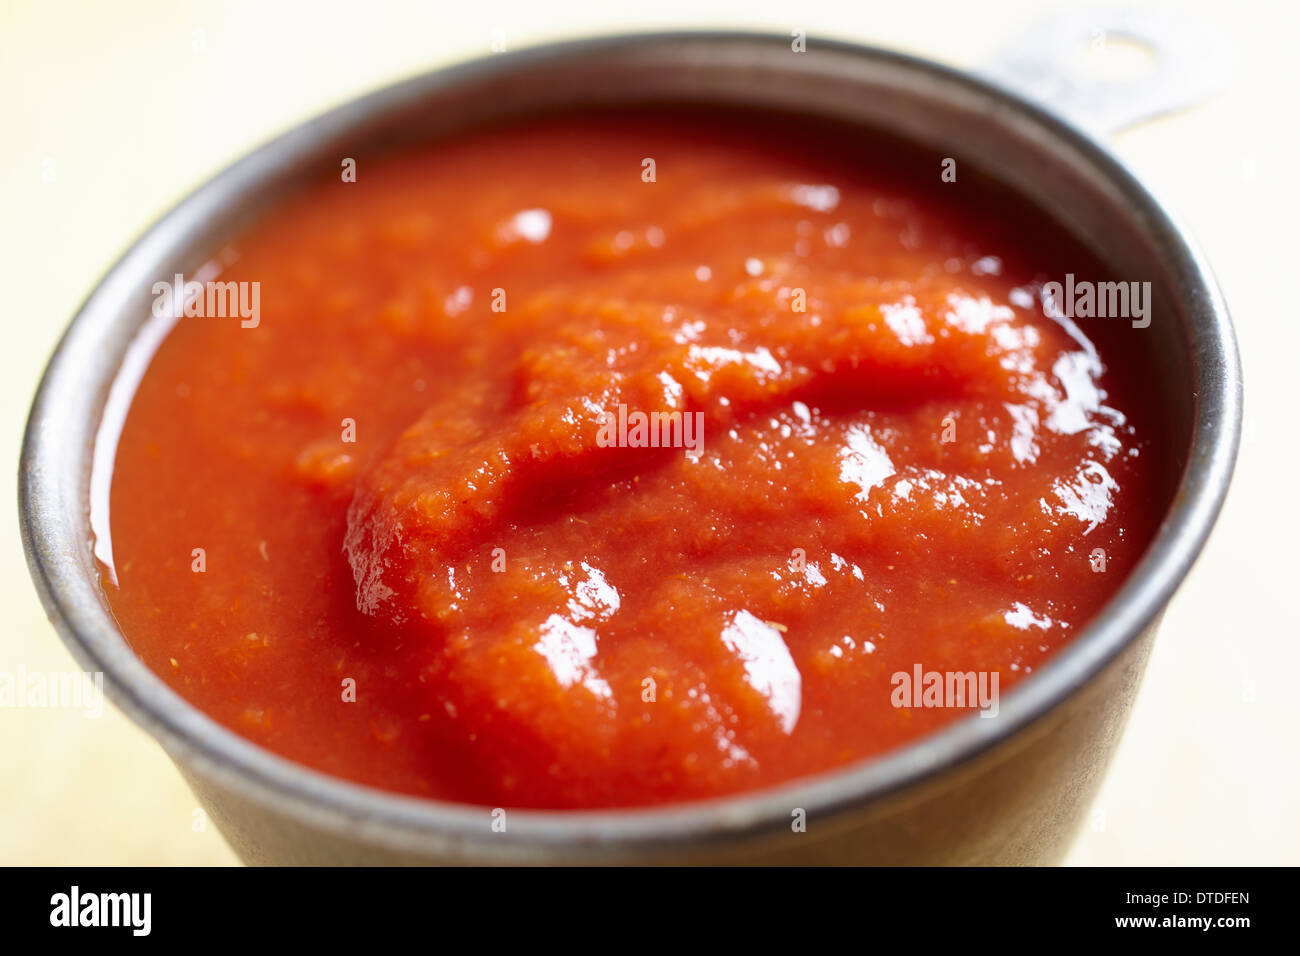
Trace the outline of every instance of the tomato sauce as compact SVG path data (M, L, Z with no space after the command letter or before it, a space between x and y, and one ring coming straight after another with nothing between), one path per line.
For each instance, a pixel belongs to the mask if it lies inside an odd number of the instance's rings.
M117 449L111 494L112 565L103 586L132 648L183 697L248 739L309 766L381 788L490 806L578 808L656 804L732 793L846 765L975 712L900 692L900 674L980 672L1006 691L1070 640L1117 588L1144 550L1168 496L1168 475L1139 393L1128 322L1046 316L1042 286L1103 271L1060 227L965 166L945 182L943 157L875 135L788 117L691 110L546 117L356 164L355 183L334 172L286 201L212 258L223 282L259 283L259 318L182 316L156 351L134 397Z

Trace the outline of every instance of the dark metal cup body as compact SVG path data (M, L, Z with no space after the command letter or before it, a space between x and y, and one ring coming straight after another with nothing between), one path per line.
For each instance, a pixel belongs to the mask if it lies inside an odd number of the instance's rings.
M1059 861L1079 827L1127 720L1159 617L1205 541L1228 487L1240 430L1240 371L1225 305L1200 254L1149 191L1098 141L1008 91L933 63L875 49L812 40L799 54L786 38L733 34L672 34L579 41L494 57L424 75L350 103L292 130L219 174L165 216L113 267L80 310L52 359L32 409L20 470L22 529L34 580L55 626L85 668L103 672L110 697L166 747L240 857L252 863L610 863L657 862L918 863L1038 863ZM106 609L92 552L87 503L94 444L109 388L150 309L152 282L175 273L190 274L224 241L294 189L355 158L551 109L671 103L725 104L831 118L876 128L962 158L1012 187L1071 231L1106 263L1152 282L1156 317L1134 340L1149 370L1150 394L1174 455L1178 486L1161 529L1142 562L1096 619L1047 664L1003 696L997 719L967 718L876 759L760 792L666 808L555 813L506 809L504 831L487 808L443 804L373 790L314 772L261 749L212 721L174 693L133 654Z

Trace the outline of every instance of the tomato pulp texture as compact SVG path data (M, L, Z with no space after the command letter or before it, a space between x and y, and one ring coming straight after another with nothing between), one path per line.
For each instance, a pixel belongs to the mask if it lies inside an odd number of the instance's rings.
M1044 316L1041 285L1101 270L1060 228L965 167L943 182L942 157L875 136L783 117L650 111L549 117L359 164L355 183L332 173L215 255L223 281L260 282L260 319L182 317L157 351L134 397L117 452L110 504L114 571L103 585L132 648L181 695L244 737L306 765L382 788L485 805L580 808L653 804L732 793L843 765L890 748L974 711L901 696L897 673L996 673L1002 693L1067 642L1117 588L1148 542L1169 491L1131 367L1136 332L1124 318L1074 323ZM639 446L638 414L680 412L701 433L659 432L672 447Z

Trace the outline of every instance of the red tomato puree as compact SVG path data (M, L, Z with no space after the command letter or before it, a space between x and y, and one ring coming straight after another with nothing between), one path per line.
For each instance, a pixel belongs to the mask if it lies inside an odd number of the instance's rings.
M110 506L114 570L104 587L131 646L178 692L233 731L305 765L381 788L491 806L578 808L655 804L732 793L840 767L997 703L923 699L897 675L977 673L1005 692L1071 639L1117 588L1147 544L1167 491L1131 371L1128 321L1048 318L1041 303L1043 284L1102 271L1059 227L963 165L945 182L943 157L883 138L793 118L679 110L547 117L357 164L354 183L336 171L292 197L212 258L220 280L260 284L258 322L209 315L181 317L158 349L134 397L117 451Z

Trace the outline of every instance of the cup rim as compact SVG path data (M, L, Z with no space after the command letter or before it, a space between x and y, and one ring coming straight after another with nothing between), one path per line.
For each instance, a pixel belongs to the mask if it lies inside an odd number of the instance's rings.
M1189 359L1195 400L1187 463L1160 526L1138 565L1097 616L1052 657L1001 697L998 720L963 717L919 738L837 769L723 797L658 806L564 811L511 808L508 834L488 833L489 807L448 802L385 791L323 773L264 749L213 720L174 691L132 652L75 556L86 538L60 522L60 489L94 451L59 440L63 423L79 419L75 390L109 385L117 371L91 383L77 363L94 356L96 340L116 321L126 280L137 263L174 245L203 207L237 198L270 170L275 155L303 153L316 137L354 127L362 118L456 84L589 53L614 53L644 44L789 45L787 36L739 31L673 31L562 41L439 68L347 102L284 132L207 180L154 223L105 274L76 313L45 369L30 412L19 465L20 528L31 574L50 619L81 665L104 673L108 697L160 741L173 759L261 804L286 810L303 822L332 831L346 829L373 843L410 852L433 846L460 848L470 841L526 852L562 845L585 846L594 853L691 841L696 844L789 827L791 807L802 807L810 819L881 799L931 779L1006 741L1059 705L1095 676L1156 620L1199 554L1221 509L1235 463L1241 423L1241 372L1228 309L1202 254L1151 191L1095 137L994 83L922 58L867 45L808 38L825 55L871 58L965 86L1023 114L1092 162L1165 233L1192 302L1190 328L1198 337Z

